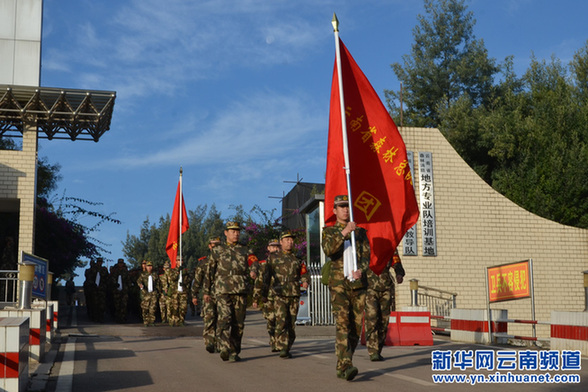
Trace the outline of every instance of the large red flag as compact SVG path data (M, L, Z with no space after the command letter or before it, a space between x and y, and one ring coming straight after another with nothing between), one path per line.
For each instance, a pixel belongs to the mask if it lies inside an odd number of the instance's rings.
M171 219L169 232L166 247L166 251L170 260L172 269L176 267L176 261L178 250L178 245L180 237L180 196L182 203L182 222L181 233L184 233L189 227L188 219L182 192L181 191L180 183L179 181L176 195Z
M371 247L370 268L378 275L382 272L407 230L417 222L419 214L405 145L395 124L371 85L340 39L341 62L348 144L350 177L354 218L355 222L366 229ZM325 220L327 224L336 222L333 210L334 196L347 193L347 186L345 170L337 63L335 63L331 95L325 197Z

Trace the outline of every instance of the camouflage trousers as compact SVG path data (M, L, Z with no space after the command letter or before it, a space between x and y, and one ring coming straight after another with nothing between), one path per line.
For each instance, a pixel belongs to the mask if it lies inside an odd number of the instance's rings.
M128 292L125 290L114 290L113 295L114 309L114 313L115 319L117 323L125 323L127 319L128 307Z
M144 292L141 304L143 323L146 325L155 323L155 315L157 307L157 300L158 296L156 292L147 293L149 292Z
M175 291L168 299L168 321L171 326L176 326L183 325L185 320L185 316L187 311L187 294L184 290L184 292Z
M217 333L218 345L221 352L226 351L230 354L239 354L241 350L241 344L245 321L247 296L246 294L221 294L216 296L218 316Z
M217 320L218 316L217 311L217 304L214 298L211 297L210 302L204 302L202 308L202 314L204 327L203 332L203 337L205 346L212 346L219 349L217 339Z
M349 289L345 283L340 285L330 286L330 292L332 311L335 319L336 327L336 333L335 350L337 358L336 371L343 371L352 366L352 358L360 337L362 326L362 318L364 310L366 289Z
M277 350L276 343L276 333L275 335L276 326L275 303L274 304L275 299L273 295L268 296L267 302L263 303L262 313L267 322L267 329L270 340L270 345L273 350Z
M390 290L384 291L375 291L368 288L365 301L365 313L364 317L366 345L370 355L377 353L380 354L385 343L389 321L390 312L390 308L392 297Z
M106 309L106 294L103 289L97 288L94 292L92 304L92 313L91 317L93 321L102 322L104 321L104 316Z
M289 352L296 338L295 329L295 324L297 317L299 306L299 297L288 297L276 296L274 300L275 312L275 335L276 349L281 351L285 350Z
M162 323L166 323L169 321L168 302L168 296L164 294L160 294L159 299L159 307L161 319Z

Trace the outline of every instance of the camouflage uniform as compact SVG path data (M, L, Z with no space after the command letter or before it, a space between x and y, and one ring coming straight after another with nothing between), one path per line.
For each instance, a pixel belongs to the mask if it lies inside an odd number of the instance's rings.
M357 269L362 271L362 278L352 282L344 276L343 259L344 242L350 239L350 235L344 237L342 231L346 226L339 222L332 226L324 228L322 236L322 247L325 255L331 259L331 269L329 283L332 310L336 323L336 342L335 346L337 358L336 368L339 377L349 368L353 367L352 358L360 336L362 325L362 317L364 309L367 283L366 274L369 266L370 250L369 242L365 230L359 227L355 229L357 264Z
M141 305L143 321L146 326L153 326L155 322L155 316L157 305L159 281L159 277L157 273L153 271L150 273L147 271L143 271L137 281L137 285L140 287L142 295ZM153 291L149 292L148 287L149 276L152 276L152 281Z
M294 255L292 251L287 251L283 250L270 254L263 270L261 290L257 286L253 297L256 302L260 299L268 297L268 291L272 293L274 297L275 315L275 336L276 348L281 352L280 356L285 358L290 357L289 353L296 336L295 333L295 324L299 308L300 294L300 284L304 282L308 283L309 277L305 264Z
M89 275L89 282L92 294L91 299L90 318L94 321L99 322L103 322L106 309L106 292L109 286L108 277L109 276L107 268L102 265L103 260L102 258L98 258L95 264L90 268Z
M280 351L276 344L276 326L275 303L275 299L273 291L269 290L267 297L264 301L262 307L262 313L267 323L267 329L270 339L269 343L273 353L274 352ZM259 262L259 275L256 281L256 285L255 289L261 291L263 287L263 276L265 272L267 265L266 259ZM258 300L254 295L254 301Z
M204 285L204 296L213 294L217 302L218 319L217 330L217 337L221 358L225 360L238 361L239 357L246 313L247 295L250 290L250 272L257 274L258 265L257 259L248 248L238 243L231 244L227 243L219 245L212 249L205 276ZM240 230L237 223L227 222L227 230Z
M214 294L214 282L213 280L209 302L201 301L201 312L204 324L203 337L206 349L208 352L213 353L219 350L216 336L217 332L217 320L218 316L217 311L217 306ZM208 264L208 257L201 257L198 261L195 271L194 278L194 282L192 288L192 294L193 298L198 298L198 293L203 292L203 287Z
M170 326L180 326L184 325L187 308L187 292L189 288L187 271L178 266L178 267L170 270L168 284L168 320Z
M383 360L381 353L383 347L385 343L389 321L390 312L395 310L395 282L391 271L394 270L397 276L404 276L405 272L402 266L400 258L396 252L392 260L387 265L379 277L370 268L368 271L368 286L366 298L365 313L365 329L366 343L371 361L379 361Z
M161 319L161 323L168 323L170 318L169 317L169 308L168 303L170 302L169 297L170 293L169 289L171 282L170 269L169 262L165 262L163 269L163 273L159 275L159 284L158 288L159 294L159 307Z
M114 314L116 322L123 323L127 321L128 305L128 299L130 286L131 284L128 270L121 258L119 262L112 268L110 278L114 304Z

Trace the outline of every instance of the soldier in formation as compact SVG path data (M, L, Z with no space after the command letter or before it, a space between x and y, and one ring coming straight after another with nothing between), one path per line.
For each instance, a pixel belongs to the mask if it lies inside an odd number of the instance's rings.
M169 261L166 261L163 266L163 272L159 276L159 285L158 289L159 293L159 298L158 298L161 321L162 324L167 324L169 321L169 312L168 305L170 292L171 280L171 276L170 265Z
M274 301L275 325L275 346L280 352L279 357L284 358L291 358L290 350L295 339L295 324L299 308L300 294L300 286L307 288L309 277L305 264L293 254L294 242L293 234L289 231L285 231L280 237L281 250L270 254L264 268L261 289L255 291L253 307L257 307L258 300L267 298L269 290L273 293Z
M217 320L218 316L215 296L214 293L214 280L210 279L212 287L211 286L208 301L201 302L201 310L204 324L203 337L206 350L210 353L220 352L217 339ZM215 247L220 244L220 237L210 237L208 245L209 251L209 255L199 259L195 270L194 281L192 288L192 300L194 305L198 304L198 299L203 290L205 275L208 270L208 266L210 255Z
M365 307L365 332L366 344L371 361L382 361L383 358L381 354L386 338L390 312L395 310L395 286L392 271L395 272L397 282L402 284L405 273L397 251L379 276L368 268L367 274L368 284Z
M125 323L127 320L129 291L131 284L128 269L122 258L119 258L116 265L115 264L111 270L110 278L111 280L110 285L112 293L114 308L114 316L117 323Z
M109 276L108 271L103 265L103 258L101 256L94 261L90 261L90 268L85 271L84 291L89 318L93 321L98 322L104 322L104 316L106 308L106 296L109 285L108 276Z
M272 352L278 352L280 351L277 346L275 337L276 321L273 290L269 290L266 297L263 302L262 307L262 313L267 323L267 327L269 338L269 342ZM259 275L256 281L256 290L260 291L263 287L263 275L267 265L265 260L261 260L259 266ZM278 239L273 239L269 241L267 248L268 252L268 256L273 253L280 251L280 243Z
M155 325L155 313L157 308L159 277L157 273L153 271L153 264L151 261L147 261L146 266L146 270L142 272L137 282L137 284L141 291L141 305L143 322L146 327Z
M369 267L370 249L366 231L350 220L349 201L347 195L340 195L335 197L333 211L336 218L335 225L324 228L322 236L322 247L325 254L331 261L331 267L329 283L332 310L336 324L336 337L335 348L337 359L336 371L338 377L350 381L358 374L358 369L353 365L352 358L360 337L367 285L366 273ZM353 266L353 254L350 235L355 232L355 261L357 265Z
M189 280L187 271L182 269L181 262L178 254L178 260L175 268L169 270L168 291L168 301L167 305L168 309L168 319L169 325L173 327L185 325L185 317L187 309L187 292L189 288Z
M238 242L241 228L238 222L227 222L225 231L226 243L218 246L212 250L205 275L203 288L204 292L204 301L209 302L213 294L217 302L218 317L217 334L220 351L220 356L223 361L240 361L239 357L246 313L247 295L250 289L250 279L255 279L257 275L258 261L251 250Z

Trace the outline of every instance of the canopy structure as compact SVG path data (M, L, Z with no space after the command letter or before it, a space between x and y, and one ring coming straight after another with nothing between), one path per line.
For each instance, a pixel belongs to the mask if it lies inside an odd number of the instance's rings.
M97 143L100 138L110 127L116 95L115 91L103 91L4 85L0 84L0 136L18 137L22 135L25 124L32 125L36 124L38 131L38 137L49 139L92 140Z

